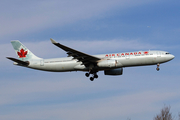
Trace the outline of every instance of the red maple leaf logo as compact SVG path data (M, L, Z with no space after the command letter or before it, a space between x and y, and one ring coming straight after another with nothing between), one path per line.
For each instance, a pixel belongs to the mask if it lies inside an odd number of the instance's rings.
M21 49L19 53L18 51L17 53L20 59L21 58L26 57L27 53L28 52L23 50L25 49Z

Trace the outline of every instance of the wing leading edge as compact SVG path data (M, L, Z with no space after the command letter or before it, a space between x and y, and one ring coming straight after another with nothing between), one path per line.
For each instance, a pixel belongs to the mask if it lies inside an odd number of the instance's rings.
M78 61L80 61L85 65L87 65L91 63L97 63L97 61L102 60L100 58L87 54L76 50L68 47L56 42L56 41L51 38L52 39L50 39L53 44L67 52L69 58L71 55L74 59L78 59Z

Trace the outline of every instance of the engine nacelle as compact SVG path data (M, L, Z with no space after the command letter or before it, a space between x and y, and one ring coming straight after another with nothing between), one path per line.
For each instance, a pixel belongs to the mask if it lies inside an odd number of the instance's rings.
M116 67L117 63L117 60L104 60L98 63L97 64L98 67L106 67L107 69L107 67L111 68L112 67Z
M123 68L119 68L115 69L109 70L104 70L104 74L107 75L122 75L123 73Z

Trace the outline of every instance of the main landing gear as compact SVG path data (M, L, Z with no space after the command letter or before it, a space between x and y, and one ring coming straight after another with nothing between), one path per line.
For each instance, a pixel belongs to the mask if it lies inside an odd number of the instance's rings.
M92 75L94 76L90 77L91 82L92 80L93 82L94 78L98 78L97 72L94 72L90 71L89 73L85 73L85 76L88 77L91 75L89 74L94 74Z
M156 70L159 71L160 70L159 66L161 65L158 63L157 66Z

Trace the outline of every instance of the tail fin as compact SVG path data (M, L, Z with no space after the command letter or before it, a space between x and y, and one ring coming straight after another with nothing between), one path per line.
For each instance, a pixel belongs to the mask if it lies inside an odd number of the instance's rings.
M28 49L19 41L17 40L13 41L11 41L11 43L19 59L23 61L27 61L31 59L40 59L40 58L36 56Z

